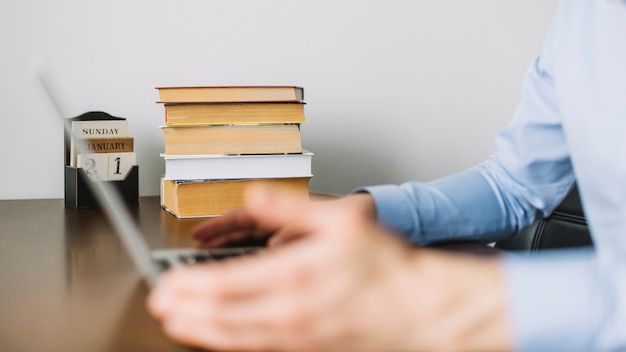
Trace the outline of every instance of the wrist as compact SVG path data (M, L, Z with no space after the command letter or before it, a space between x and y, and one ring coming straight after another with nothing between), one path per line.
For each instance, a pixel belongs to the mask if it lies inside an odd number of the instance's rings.
M499 351L512 350L512 340L507 311L505 289L500 262L497 258L488 258L462 254L455 254L423 249L414 252L408 275L412 275L412 293L419 292L412 314L418 317L414 326L415 331L419 331L412 342L417 349L436 350Z
M366 192L356 192L344 197L354 205L356 209L370 219L376 221L377 217L376 203L374 197L370 193Z

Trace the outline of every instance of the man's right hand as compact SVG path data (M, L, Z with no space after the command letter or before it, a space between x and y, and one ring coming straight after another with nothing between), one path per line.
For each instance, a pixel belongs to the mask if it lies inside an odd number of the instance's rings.
M246 209L242 208L230 211L222 216L204 222L194 229L193 235L199 242L199 248L215 248L248 239L260 239L269 238L268 246L277 246L297 239L302 236L302 231L296 227L300 222L295 219L290 226L285 226L281 228L270 228L257 222ZM367 193L355 193L342 197L320 196L312 195L310 201L314 207L334 208L342 211L357 212L372 220L376 220L376 207L373 197Z

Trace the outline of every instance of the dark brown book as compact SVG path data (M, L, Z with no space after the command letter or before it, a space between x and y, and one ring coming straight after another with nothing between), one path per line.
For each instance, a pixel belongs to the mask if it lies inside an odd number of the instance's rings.
M215 103L220 102L301 102L304 98L304 93L303 88L294 86L203 86L181 87L156 87L159 94L159 103L206 103L211 102Z

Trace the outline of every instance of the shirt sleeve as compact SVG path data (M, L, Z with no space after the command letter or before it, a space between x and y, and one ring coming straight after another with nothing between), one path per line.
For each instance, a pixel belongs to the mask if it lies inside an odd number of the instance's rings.
M574 182L573 171L569 156L568 144L563 130L556 91L552 75L552 41L555 23L547 36L540 56L531 63L525 75L521 101L511 121L496 137L494 154L485 162L470 170L430 182L411 181L400 185L389 185L366 187L355 190L369 192L375 199L379 221L419 244L428 244L441 241L460 240L494 241L511 235L540 217L548 215L566 195Z
M429 182L410 181L400 185L385 185L365 187L354 190L369 192L375 199L379 221L417 243L422 244L453 240L473 240L489 242L510 236L540 217L548 215L566 195L575 180L557 106L553 82L541 57L536 59L528 69L525 80L522 100L511 122L496 136L496 146L494 154L482 164L463 172Z
M375 199L378 218L380 222L419 244L460 239L487 241L497 240L510 235L538 218L549 214L565 196L575 181L566 138L563 129L553 74L553 40L559 19L558 14L545 41L541 54L530 66L525 76L522 99L511 122L497 135L494 154L482 164L463 172L430 182L407 182L403 184L365 187L356 190L370 193ZM516 351L611 351L626 350L626 259L611 248L596 248L596 250L565 250L545 252L531 257L512 254L503 255L502 266L506 282L508 306Z
M468 240L490 242L500 239L515 233L518 228L530 222L535 216L534 211L521 208L511 210L505 204L505 198L499 195L493 183L485 174L491 161L484 164L457 174L426 183L413 181L398 185L382 185L365 187L355 190L369 192L375 200L379 222L407 237L413 242L423 245L448 241ZM522 215L526 219L518 219L516 212Z

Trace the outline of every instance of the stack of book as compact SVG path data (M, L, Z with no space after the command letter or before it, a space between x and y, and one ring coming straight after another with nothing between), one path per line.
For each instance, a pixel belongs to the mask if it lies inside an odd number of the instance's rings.
M303 197L308 197L308 185L312 176L311 169L312 153L303 149L300 130L301 124L306 123L302 87L282 86L205 86L201 87L158 87L159 103L163 104L165 112L165 124L161 128L164 137L165 151L162 155L165 161L165 173L162 178L161 191L161 206L178 218L218 216L229 210L242 206L244 189L252 182L259 180L280 185Z

